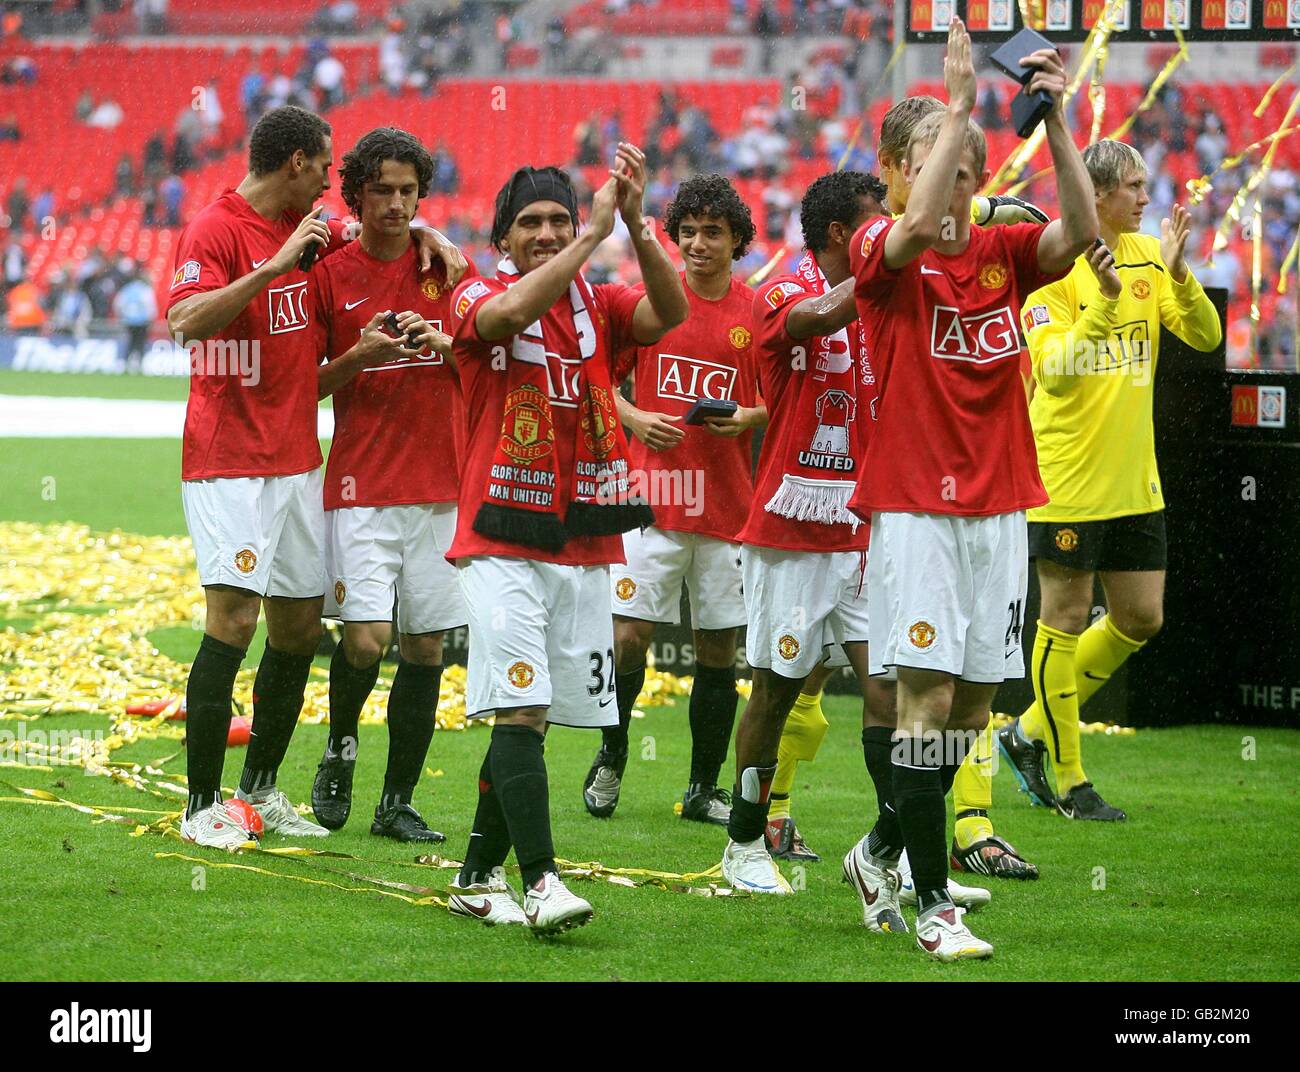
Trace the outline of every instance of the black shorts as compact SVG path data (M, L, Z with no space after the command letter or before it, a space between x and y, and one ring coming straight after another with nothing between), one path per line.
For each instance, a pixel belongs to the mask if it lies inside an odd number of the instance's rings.
M1029 522L1028 527L1029 557L1041 557L1063 566L1086 571L1150 571L1167 569L1167 549L1165 517L1162 511L1124 516L1101 521L1077 522Z

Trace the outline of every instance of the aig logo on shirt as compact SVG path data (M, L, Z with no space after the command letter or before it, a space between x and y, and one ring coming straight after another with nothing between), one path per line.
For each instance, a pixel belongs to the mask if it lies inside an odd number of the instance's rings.
M272 288L267 291L270 318L269 333L276 334L305 329L309 325L305 307L308 283L304 281L279 288Z
M721 400L730 399L736 376L736 369L725 365L677 355L661 353L658 357L658 392L661 398L669 398L691 403L702 397Z
M1015 317L1009 307L1005 306L993 312L963 316L959 309L940 305L935 307L932 324L931 351L933 358L984 363L1019 354L1020 344Z

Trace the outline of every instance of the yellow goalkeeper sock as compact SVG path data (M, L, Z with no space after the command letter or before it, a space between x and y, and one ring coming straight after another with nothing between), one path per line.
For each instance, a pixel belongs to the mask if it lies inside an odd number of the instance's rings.
M1109 615L1105 615L1079 636L1075 656L1075 676L1078 693L1078 704L1081 709L1131 655L1140 650L1147 642L1133 640L1118 630ZM1021 717L1021 729L1025 736L1042 740L1048 736L1048 731L1039 706L1036 701Z
M1039 620L1033 653L1031 677L1042 725L1021 723L1025 736L1046 741L1055 772L1057 796L1063 796L1074 786L1087 780L1081 764L1079 724L1079 701L1075 670L1075 656L1079 640L1077 636L1052 628Z
M992 760L992 726L987 726L981 732L956 773L953 784L953 805L956 818L954 834L959 847L965 849L975 842L993 834L993 826L987 815L992 803L993 769ZM964 816L966 812L979 813Z
M778 761L770 792L769 819L789 818L790 813L790 799L799 761L813 761L829 727L821 707L821 690L812 695L800 693L788 715L778 749Z

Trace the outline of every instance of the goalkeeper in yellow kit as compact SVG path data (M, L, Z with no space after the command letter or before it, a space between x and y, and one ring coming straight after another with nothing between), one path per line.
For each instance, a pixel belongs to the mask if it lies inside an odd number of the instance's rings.
M1121 821L1126 813L1104 801L1085 774L1080 757L1079 709L1127 658L1161 630L1166 561L1164 505L1156 463L1152 417L1153 383L1162 325L1197 350L1213 350L1223 337L1218 313L1186 265L1185 252L1191 218L1176 204L1158 239L1138 233L1147 197L1145 161L1134 148L1118 141L1101 140L1082 154L1095 188L1102 243L1077 261L1069 276L1026 298L1022 313L1036 384L1030 408L1041 475L1052 501L1028 513L1030 555L1036 558L1042 606L1030 668L1036 703L997 735L1000 747L1032 801L1074 819ZM1094 578L1099 573L1106 598L1107 614L1089 627ZM1043 758L1050 755L1057 785L1054 794L1045 777Z

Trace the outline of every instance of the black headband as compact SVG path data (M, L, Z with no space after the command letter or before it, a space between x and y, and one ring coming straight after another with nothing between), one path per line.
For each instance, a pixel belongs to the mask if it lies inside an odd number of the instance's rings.
M493 245L499 247L519 213L530 204L540 201L554 201L568 209L576 234L578 227L578 211L577 200L568 175L558 168L551 166L539 169L525 166L518 169L497 195L491 239Z

